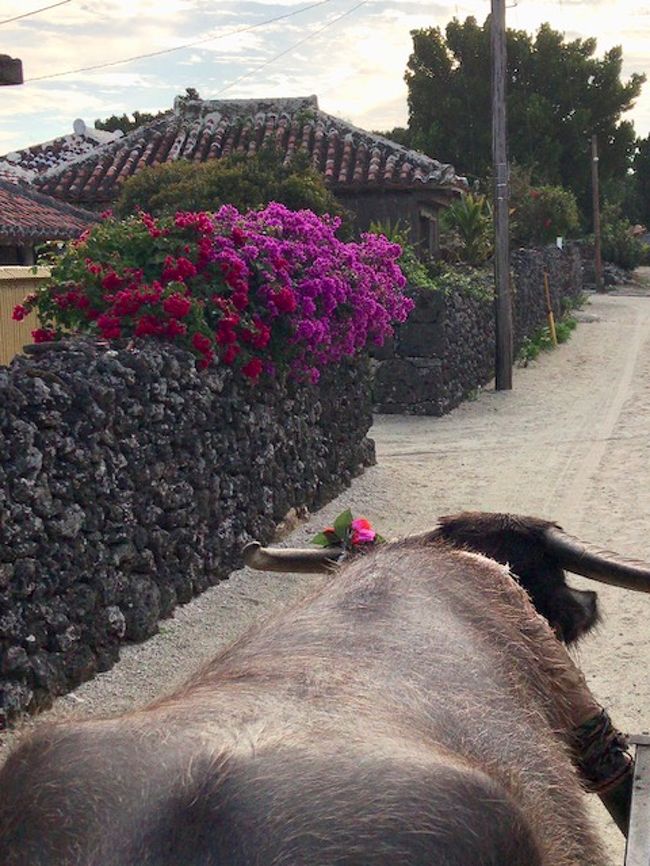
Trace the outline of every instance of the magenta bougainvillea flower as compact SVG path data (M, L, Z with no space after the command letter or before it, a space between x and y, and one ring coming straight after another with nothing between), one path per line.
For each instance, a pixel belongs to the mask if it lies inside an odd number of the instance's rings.
M36 308L42 324L36 339L56 339L65 331L92 333L108 341L126 337L153 337L171 340L195 352L200 369L219 362L238 369L248 381L257 382L261 375L284 369L315 382L324 366L354 355L371 343L380 344L392 333L393 324L405 321L413 302L403 294L405 281L398 264L401 248L380 235L366 234L357 242L343 242L336 236L339 220L307 211L294 212L273 202L264 209L243 214L230 205L214 213L178 213L172 218L157 219L144 212L120 222L109 215L79 239L53 264L51 282L14 309L14 318L19 320Z

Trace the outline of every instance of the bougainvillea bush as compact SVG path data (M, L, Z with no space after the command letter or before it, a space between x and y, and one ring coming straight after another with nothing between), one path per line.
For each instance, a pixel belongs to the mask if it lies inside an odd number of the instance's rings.
M120 222L109 216L82 236L53 264L51 282L13 311L18 320L37 308L42 327L33 333L35 341L59 339L64 332L86 332L107 340L131 337L153 337L174 340L197 354L199 368L218 362L238 368L250 381L281 368L316 382L321 367L353 355L370 343L381 344L392 331L392 324L404 321L413 303L401 293L405 281L398 264L400 246L371 233L354 243L344 243L335 236L339 219L302 211L294 212L274 202L264 209L243 214L228 204L214 214L178 212L174 217L155 219L144 212Z

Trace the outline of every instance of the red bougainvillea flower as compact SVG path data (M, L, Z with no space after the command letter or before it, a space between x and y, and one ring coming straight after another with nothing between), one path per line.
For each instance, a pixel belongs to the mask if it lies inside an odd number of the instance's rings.
M121 335L120 319L116 317L105 314L101 314L97 320L97 325L104 339L118 339Z
M295 311L297 307L296 297L291 289L283 287L274 295L273 299L278 310L282 313L291 313Z
M16 321L22 321L30 312L22 305L16 305L13 310L12 315L12 319Z
M192 338L192 344L200 353L206 353L212 350L213 344L209 337L197 331Z
M135 336L139 337L159 335L163 333L165 329L165 325L158 319L154 315L146 314L139 318L134 331Z
M221 357L222 362L229 366L233 365L241 350L239 345L232 344L227 346Z
M180 322L176 319L172 319L165 325L165 334L170 337L181 336L187 334L187 327L184 323Z
M50 329L44 328L39 328L31 332L31 335L35 343L42 343L52 341L56 339L56 332Z
M242 367L242 373L248 378L253 381L258 379L263 370L263 362L258 358L252 358L249 362Z
M163 310L170 316L177 319L185 317L191 311L191 301L186 297L178 293L174 293L168 297L163 301Z
M102 280L102 287L107 291L116 291L123 287L123 280L119 277L115 271L109 271Z

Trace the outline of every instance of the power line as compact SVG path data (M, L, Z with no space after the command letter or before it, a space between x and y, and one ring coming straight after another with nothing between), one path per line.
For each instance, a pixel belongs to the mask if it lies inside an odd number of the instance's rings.
M312 33L263 63L254 69L242 75L223 88L216 92L215 97L220 95L246 78L257 73L262 69L291 52L296 48L305 43L359 8L369 2L369 0L362 0L354 6L330 21Z
M169 48L141 54L108 62L26 79L26 83L45 80L81 72L93 71L142 59L158 56L193 47L198 45L223 39L233 35L244 33L269 24L292 17L308 10L333 2L333 0L318 0L318 1L294 11L284 14L221 34L208 36L191 42Z
M71 0L60 0L60 2L55 3L11 18L0 21L0 25L2 25L26 18L48 10L71 2Z

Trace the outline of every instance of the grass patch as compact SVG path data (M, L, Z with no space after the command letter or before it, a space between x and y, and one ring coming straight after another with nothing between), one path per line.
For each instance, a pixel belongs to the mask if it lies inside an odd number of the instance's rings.
M543 351L547 351L553 348L553 343L549 327L545 326L541 328L530 337L525 338L517 356L517 362L518 366L526 366L531 361L535 360ZM555 323L556 335L559 344L566 342L570 337L577 324L577 320L569 315L566 315Z

